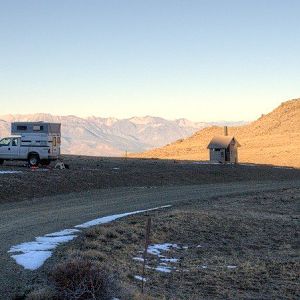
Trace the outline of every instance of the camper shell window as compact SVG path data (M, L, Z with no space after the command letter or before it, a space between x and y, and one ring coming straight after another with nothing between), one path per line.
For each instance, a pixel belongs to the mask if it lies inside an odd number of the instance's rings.
M45 126L38 125L34 125L33 127L33 131L43 131L44 127Z
M22 125L18 125L17 128L18 131L26 131L27 130L27 126Z

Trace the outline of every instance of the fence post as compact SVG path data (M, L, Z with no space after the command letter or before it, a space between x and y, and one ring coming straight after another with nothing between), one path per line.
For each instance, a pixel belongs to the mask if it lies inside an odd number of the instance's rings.
M145 268L146 264L147 256L148 247L150 242L151 222L151 217L148 217L146 226L145 243L145 247L143 255L143 263L142 280L142 294L144 294L144 288L145 272Z

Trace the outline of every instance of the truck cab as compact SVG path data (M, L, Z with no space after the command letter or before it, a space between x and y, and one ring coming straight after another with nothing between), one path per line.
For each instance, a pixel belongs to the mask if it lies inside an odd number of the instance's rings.
M11 137L7 137L0 140L0 159L4 159L2 160L9 159L19 158L20 142L20 137L18 136L9 136Z

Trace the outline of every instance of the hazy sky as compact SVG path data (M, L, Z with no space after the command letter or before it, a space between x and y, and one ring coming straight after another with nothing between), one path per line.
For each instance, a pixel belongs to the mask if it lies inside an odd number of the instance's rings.
M66 114L126 117L137 115L152 115L172 118L185 117L196 121L209 120L251 120L273 109L283 101L300 96L300 0L293 0L190 0L108 0L45 0L27 1L0 0L0 114L15 113L47 112L55 114Z

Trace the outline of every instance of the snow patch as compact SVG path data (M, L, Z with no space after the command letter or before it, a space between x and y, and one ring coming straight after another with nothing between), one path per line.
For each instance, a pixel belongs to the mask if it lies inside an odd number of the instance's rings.
M48 258L50 258L52 254L52 250L61 244L65 243L74 239L78 235L61 235L62 233L58 231L59 236L54 236L54 234L50 234L46 236L41 237L37 237L33 242L22 243L16 246L12 246L8 252L11 253L22 253L20 254L16 254L11 256L18 264L29 270L35 270L42 266Z
M230 269L234 269L238 267L234 265L233 265L228 265L227 268Z
M79 225L76 225L75 228L88 228L97 225L109 223L118 219L128 216L142 213L150 211L162 209L171 207L171 205L164 205L166 206L157 207L149 209L136 211L119 214L113 215L108 216L95 219Z
M168 263L176 263L180 260L176 258L168 258L163 255L162 256L162 252L166 252L171 250L172 249L183 249L176 244L168 243L163 243L161 244L152 244L148 246L147 253L154 256L158 257L159 261L158 265L154 267L151 267L147 265L146 268L158 271L158 272L169 273L177 269L168 265L170 264ZM133 260L144 262L144 259L140 257L134 257Z
M144 259L140 257L133 257L133 260L141 262L144 262Z
M14 259L15 259L16 263L24 267L24 268L32 271L37 269L41 267L47 259L51 257L52 253L51 251L32 251L22 254L14 255L10 256Z
M22 243L11 247L8 253L17 253L11 256L16 262L18 264L29 270L35 270L39 268L44 264L47 259L51 257L52 251L57 247L62 244L70 241L77 237L76 233L80 233L80 229L73 228L71 229L65 229L61 231L50 233L40 237L36 237L34 241ZM171 205L164 205L166 206L157 207L149 209L136 211L120 214L108 216L100 218L75 226L75 227L80 228L89 228L89 227L101 224L105 224L126 216L137 214L150 211L171 207Z
M137 275L136 275L133 277L137 280L146 282L147 280L147 279L141 276Z
M173 270L171 268L167 266L162 266L161 265L157 266L156 268L153 268L157 271L165 273L169 273Z
M45 235L45 237L53 237L64 236L76 233L78 233L81 231L77 229L66 229L61 231L48 234Z
M22 173L22 171L0 171L0 174L13 174Z
M161 258L160 260L163 262L177 263L179 260L180 259L174 258Z
M155 244L149 245L147 252L152 255L155 255L161 257L161 252L164 251L168 251L173 248L178 249L179 249L179 246L176 244L166 243L162 243L164 244Z

